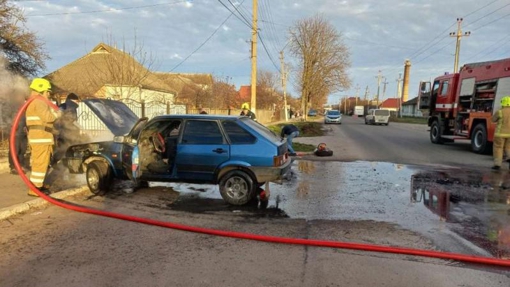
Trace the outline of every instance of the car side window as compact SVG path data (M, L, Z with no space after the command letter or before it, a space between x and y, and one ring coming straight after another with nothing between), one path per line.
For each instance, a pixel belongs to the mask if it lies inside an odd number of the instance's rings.
M256 137L251 134L236 123L237 122L231 121L223 121L222 124L225 131L232 144L252 144L256 142Z
M224 142L223 136L217 122L216 121L196 120L188 120L185 124L185 128L184 133L182 139L182 144L223 144Z

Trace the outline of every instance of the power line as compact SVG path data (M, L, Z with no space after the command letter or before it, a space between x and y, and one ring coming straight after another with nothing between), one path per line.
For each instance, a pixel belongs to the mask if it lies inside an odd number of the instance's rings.
M183 1L172 2L158 3L149 5L135 6L126 7L120 8L112 8L100 10L83 11L79 12L63 12L55 13L39 14L27 15L27 17L53 16L64 15L86 14L100 13L116 11L130 10L134 9L147 8L160 6L167 5L173 5L188 2L187 0L181 0Z
M270 54L259 32L258 34L258 38L259 38L264 49L269 58L275 67L277 71L279 71L279 67L276 64L274 60Z
M510 2L509 4L507 4L499 8L498 8L491 12L479 18L472 22L471 22L464 27L467 27L487 17L488 16L493 14L497 12L506 7L510 6Z
M244 24L248 26L251 30L252 28L251 24L244 19L242 19L238 16L237 16L233 10L232 10L225 4L220 0L217 1L222 4L230 13L231 11L231 15L235 16L238 19Z
M477 9L473 11L462 17L463 18L465 18L477 12L490 5L494 3L499 1L500 0L495 0L485 5L484 6Z
M498 21L506 17L510 16L510 14L506 14L508 15L505 15L492 21L487 23L472 30L473 31L479 30L480 29L488 25Z
M246 22L251 27L250 21L247 19L246 18L243 14L244 13L241 13L235 4L230 0L228 0L228 1L234 8L239 14Z
M217 32L234 14L233 10L232 12L231 10L231 14L221 23L207 39L201 44L190 54L184 59L170 70L171 73L173 71L181 65L193 55L207 43Z
M481 50L477 53L467 58L467 60L473 59L474 58L490 48L497 45L501 42L503 42L506 38L510 37L510 35L508 35L500 39L493 44ZM489 53L484 55L485 56L502 47L498 46L496 49Z

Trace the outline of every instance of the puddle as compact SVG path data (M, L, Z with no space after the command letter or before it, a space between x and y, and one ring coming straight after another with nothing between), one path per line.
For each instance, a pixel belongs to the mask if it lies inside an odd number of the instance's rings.
M410 166L390 163L366 162L295 161L289 179L281 185L270 184L270 200L265 206L257 202L243 206L230 206L223 201L216 185L203 185L172 183L151 183L151 187L132 193L110 198L117 200L125 196L128 200L136 198L142 204L159 208L185 212L214 214L227 213L249 217L291 218L310 220L326 220L373 221L390 223L418 233L430 239L442 250L461 253L510 258L510 173L506 172L495 173L483 170L468 170L457 168Z

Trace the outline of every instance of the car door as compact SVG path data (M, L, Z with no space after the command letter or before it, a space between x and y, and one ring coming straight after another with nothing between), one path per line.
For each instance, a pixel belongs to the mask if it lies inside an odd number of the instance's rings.
M185 120L184 128L181 140L177 147L176 162L177 176L181 179L199 181L214 181L215 172L218 166L230 159L230 147L225 138L216 120L198 119Z

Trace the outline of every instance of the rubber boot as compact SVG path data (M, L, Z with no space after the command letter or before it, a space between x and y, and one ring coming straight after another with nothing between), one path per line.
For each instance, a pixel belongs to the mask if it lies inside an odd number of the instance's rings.
M38 197L40 196L31 189L29 189L27 194L30 196L37 197Z

